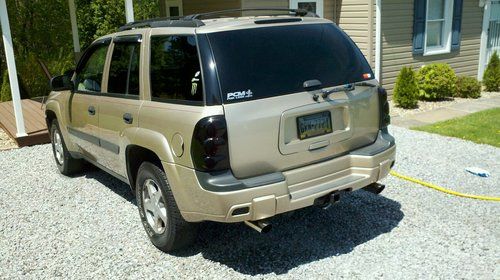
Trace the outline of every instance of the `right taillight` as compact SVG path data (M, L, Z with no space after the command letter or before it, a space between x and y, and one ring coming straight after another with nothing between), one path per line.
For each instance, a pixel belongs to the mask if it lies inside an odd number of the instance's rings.
M227 131L226 121L223 115L217 115L201 119L196 125L194 130L191 148L191 155L195 169L206 172L211 171L220 171L229 169L229 153Z
M389 105L387 97L387 92L384 88L380 87L378 88L379 112L379 128L381 129L387 127L390 123Z

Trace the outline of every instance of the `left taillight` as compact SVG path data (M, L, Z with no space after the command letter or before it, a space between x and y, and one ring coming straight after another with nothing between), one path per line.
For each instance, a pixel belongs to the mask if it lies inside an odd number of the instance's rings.
M191 154L195 170L207 172L226 170L230 168L229 161L229 152L226 120L222 114L201 119L196 125L193 134L191 149Z
M379 128L382 129L387 127L390 123L390 112L388 100L387 92L383 87L379 87L378 90L379 110Z

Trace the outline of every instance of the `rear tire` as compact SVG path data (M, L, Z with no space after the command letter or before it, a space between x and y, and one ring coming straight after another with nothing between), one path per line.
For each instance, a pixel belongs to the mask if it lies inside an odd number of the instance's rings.
M155 247L167 253L184 248L194 243L197 236L198 224L186 222L181 215L176 203L165 173L161 168L149 162L143 162L139 168L135 188L137 203L141 221L149 238Z
M50 127L50 134L53 152L56 164L61 174L68 176L82 171L83 167L83 160L73 158L67 149L66 145L59 127L59 125L56 119L54 119Z

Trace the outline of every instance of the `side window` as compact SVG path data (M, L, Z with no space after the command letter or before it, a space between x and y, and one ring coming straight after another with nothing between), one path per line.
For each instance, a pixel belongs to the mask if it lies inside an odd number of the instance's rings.
M136 42L121 42L119 43L115 43L111 60L108 82L108 93L131 95L139 95L139 71L140 47L140 43Z
M186 102L199 102L203 101L203 90L200 65L198 55L195 36L152 36L151 41L151 62L150 71L151 91L152 99L157 101Z
M103 74L104 64L105 64L108 47L106 43L105 45L101 45L94 48L84 62L84 65L78 71L76 77L76 83L78 91L97 92L101 92L101 86Z

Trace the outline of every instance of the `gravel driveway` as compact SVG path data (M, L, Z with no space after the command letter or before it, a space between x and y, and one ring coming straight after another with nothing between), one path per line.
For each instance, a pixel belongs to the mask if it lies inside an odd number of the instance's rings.
M379 197L362 191L354 193L326 211L316 208L303 209L290 216L281 216L273 219L273 231L266 235L260 235L241 224L224 225L213 223L203 223L198 243L192 249L175 255L162 254L150 244L139 220L133 196L126 185L98 170L72 178L61 176L55 167L49 145L0 152L0 278L102 278L111 276L115 278L223 278L227 279L257 277L306 279L321 278L437 278L500 279L500 203L473 200L454 197L391 177L385 180L388 187ZM392 127L398 142L397 171L461 191L477 194L500 196L500 149L470 142ZM493 173L490 178L481 178L464 172L466 166L479 166Z

